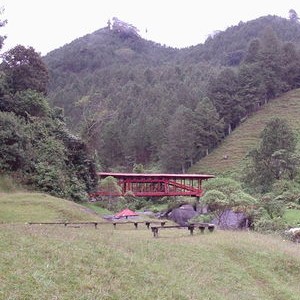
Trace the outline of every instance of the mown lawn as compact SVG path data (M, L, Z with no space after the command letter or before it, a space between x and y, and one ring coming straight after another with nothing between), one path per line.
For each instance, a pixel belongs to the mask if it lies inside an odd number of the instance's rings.
M294 209L287 209L285 212L283 217L286 222L291 226L300 226L300 210Z

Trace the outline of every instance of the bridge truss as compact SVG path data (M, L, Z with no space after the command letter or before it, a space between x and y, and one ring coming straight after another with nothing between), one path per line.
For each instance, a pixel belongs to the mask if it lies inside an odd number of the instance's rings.
M98 174L100 181L109 176L116 178L121 191L120 192L105 190L100 190L95 193L91 194L91 197L97 198L103 196L124 196L129 193L133 193L137 197L153 197L176 196L180 196L201 197L203 193L202 186L202 181L214 178L214 175L194 174L144 174L122 173L112 173L100 172Z

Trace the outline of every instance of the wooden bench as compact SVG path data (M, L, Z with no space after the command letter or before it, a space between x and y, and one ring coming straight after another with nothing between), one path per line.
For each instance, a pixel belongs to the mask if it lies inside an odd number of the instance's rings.
M99 224L106 225L110 225L112 224L115 229L118 223L118 225L127 224L133 224L136 229L138 228L138 223L143 223L144 225L144 222L111 222L91 221L89 222L30 222L27 224L31 225L35 225L33 224L40 225L57 225L61 224L65 226L65 227L70 226L75 227L73 226L77 226L78 229L78 225L86 225L90 224L95 226L96 229L98 225Z
M156 221L146 221L145 224L149 230L151 224L160 224L161 227L165 226L166 222L167 221L160 221L162 222Z
M138 224L142 224L140 223L144 224L144 222L114 222L112 223L115 229L116 229L116 226L119 225L133 224L136 230L137 228L138 230Z
M128 224L133 224L136 230L137 228L138 230L138 224L145 224L149 230L150 225L153 224L160 224L161 227L165 226L166 222L167 221L160 221L162 222L154 221L147 221L143 222L145 221L134 222L130 221L132 222L113 222L114 227L115 229L117 225Z
M104 222L98 221L100 222L94 221L96 222L92 221L90 222L30 222L27 224L32 225L64 225L66 228L68 225L72 225L70 226L78 228L80 226L75 226L78 225L94 225L96 230L98 224L102 224L107 225L105 224L110 224L112 223Z
M113 225L116 230L117 225L133 224L135 229L138 229L138 224L145 224L149 230L150 225L153 224L160 224L161 227L165 226L166 222L167 221L160 221L162 222L154 221L149 221L143 222L145 221L134 222L130 221L124 222L109 222L93 221L90 221L86 222L30 222L26 224L33 225L63 225L66 227L73 227L77 228L81 225L94 225L95 229L97 229L98 224L107 225Z
M209 223L195 223L197 224L193 224L197 227L198 227L202 234L203 233L204 233L205 228L206 228L210 231L208 232L213 232L215 228L215 224Z
M213 232L215 228L215 226L214 224L204 223L200 223L198 224L180 225L176 225L158 226L151 226L151 230L153 234L153 237L158 237L159 230L162 229L169 229L176 228L180 229L183 228L187 228L190 232L191 235L193 235L195 228L199 228L200 232L203 233L204 233L205 228L208 228L209 232Z

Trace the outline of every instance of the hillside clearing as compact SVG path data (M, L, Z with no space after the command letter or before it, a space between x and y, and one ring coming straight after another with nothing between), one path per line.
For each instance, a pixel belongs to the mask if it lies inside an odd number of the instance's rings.
M300 88L289 92L271 101L261 108L262 109L251 116L237 128L213 151L209 155L202 159L190 169L190 173L210 173L219 175L220 174L240 174L243 166L243 160L249 151L258 145L260 134L270 119L277 117L287 120L289 124L294 130L297 135L298 139L300 139L299 131L300 133Z

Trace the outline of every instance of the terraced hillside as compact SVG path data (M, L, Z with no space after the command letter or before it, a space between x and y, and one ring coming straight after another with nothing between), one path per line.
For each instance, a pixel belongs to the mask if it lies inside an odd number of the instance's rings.
M221 145L207 156L201 160L190 169L190 173L210 173L218 175L223 174L238 176L239 175L243 165L243 161L248 151L257 146L259 141L260 134L269 120L274 117L278 117L286 119L294 130L299 138L300 140L300 88L287 93L280 97L275 99L267 104L260 110L251 116L237 128L233 131L231 135L226 138Z

